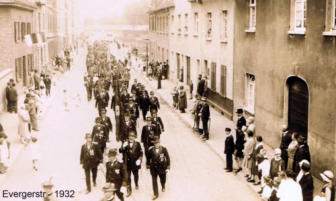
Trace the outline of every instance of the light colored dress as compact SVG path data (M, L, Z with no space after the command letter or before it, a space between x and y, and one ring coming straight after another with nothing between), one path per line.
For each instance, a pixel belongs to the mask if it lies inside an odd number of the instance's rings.
M0 144L0 162L3 163L4 166L8 167L9 165L9 150L7 140L5 140L1 143L3 144Z
M25 140L30 138L30 134L29 130L28 125L30 121L29 115L28 111L20 109L18 112L18 134L21 140Z
M298 147L298 142L295 140L293 140L289 145L287 150L288 154L288 159L287 170L293 170L294 156L296 151Z
M244 151L243 149L244 156L243 163L243 167L249 169L252 167L252 161L251 154L252 156L253 149L255 145L255 141L253 137L249 138L248 138L244 146Z

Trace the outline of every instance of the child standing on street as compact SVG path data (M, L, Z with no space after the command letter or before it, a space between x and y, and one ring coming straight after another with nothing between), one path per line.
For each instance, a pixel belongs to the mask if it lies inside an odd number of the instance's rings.
M39 150L37 142L37 138L33 137L32 136L31 142L32 142L30 146L31 146L31 151L32 159L33 169L36 171L38 171L38 164L39 154Z

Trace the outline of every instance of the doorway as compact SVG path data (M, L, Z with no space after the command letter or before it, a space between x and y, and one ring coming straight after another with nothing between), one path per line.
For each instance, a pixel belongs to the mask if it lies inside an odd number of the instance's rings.
M305 81L297 77L291 77L287 80L288 92L289 92L288 97L288 127L289 131L293 132L297 132L302 135L307 139L308 129L308 116L309 100L309 96L308 87Z

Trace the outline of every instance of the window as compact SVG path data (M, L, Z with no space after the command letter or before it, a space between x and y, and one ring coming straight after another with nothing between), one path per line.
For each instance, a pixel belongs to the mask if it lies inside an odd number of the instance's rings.
M226 97L226 80L227 70L226 66L222 65L221 66L221 70L220 74L221 72L220 76L221 74L220 79L220 94L225 97Z
M166 18L165 23L166 21L165 29L166 27L165 33L168 34L169 26L169 17L167 14Z
M198 34L199 30L199 24L198 13L194 13L194 33L197 34Z
M336 36L336 0L326 0L326 13L325 30L323 33L323 35L328 36Z
M305 29L306 13L306 0L296 0L295 3L295 14L294 12L295 18L294 16L295 22L295 29L299 30L303 30Z
M226 42L227 41L227 37L228 33L227 34L228 28L228 12L227 10L223 10L222 13L221 29L220 39L222 42Z
M181 15L178 15L178 33L181 34Z
M251 74L247 73L246 76L246 91L245 98L246 96L245 103L246 104L245 106L248 112L249 111L250 113L254 113L255 97L255 76Z
M208 76L209 76L208 65L208 61L206 60L204 60L204 66L203 73L207 74L205 75Z
M249 27L248 31L253 32L255 32L256 28L256 1L258 0L249 0Z
M214 91L216 91L216 63L212 62L214 63L211 63L211 89Z
M197 59L197 70L198 74L201 74L202 72L201 68L200 61L201 60Z
M291 34L295 34L304 35L306 30L306 20L307 4L306 0L290 0L292 1L291 6L292 6L291 11L294 13L291 13L290 20L291 18L290 25L290 31L287 33Z
M31 23L27 23L27 34L31 34Z
M184 26L185 24L184 28L184 32L186 36L188 33L188 14L185 14L185 19Z
M24 41L24 37L26 34L26 23L21 23L21 37L22 41Z
M207 13L207 40L211 39L212 33L212 13Z
M174 34L173 28L174 26L174 15L172 15L171 18L171 27L170 25L171 29L171 34Z

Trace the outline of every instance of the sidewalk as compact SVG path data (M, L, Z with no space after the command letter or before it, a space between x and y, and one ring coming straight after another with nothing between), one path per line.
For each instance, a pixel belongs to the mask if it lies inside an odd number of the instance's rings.
M176 113L179 119L183 121L185 125L192 129L194 123L193 118L191 111L195 103L195 97L190 101L190 93L187 93L188 101L188 106L185 113L180 113L180 111L173 108L173 101L171 93L174 90L172 89L178 85L170 80L162 80L161 84L162 88L157 90L157 80L149 80L144 72L139 68L136 67L131 70L135 73L135 77L140 81L144 81L143 83L149 88L147 89L153 90L155 94L160 100L168 105L172 110L176 110ZM223 162L223 167L219 167L219 171L224 171L223 169L225 166L224 142L226 137L224 132L226 127L230 127L233 131L232 132L235 139L234 129L236 123L228 119L223 115L214 109L210 107L210 118L211 116L209 132L210 139L207 141L205 141L205 145L207 145ZM244 182L251 188L256 191L256 192L260 190L260 186L255 186L252 184L247 182L244 176L244 173L240 172L237 175L237 179L238 179ZM315 178L314 177L315 193L319 193L323 184L319 179ZM274 149L264 143L264 147L266 150L270 160L274 155ZM191 130L191 131L197 138L199 134L197 134ZM235 161L234 163L234 169L235 167ZM188 92L188 89L185 90Z
M3 112L0 116L0 121L4 129L4 131L8 137L8 141L11 143L10 148L10 157L8 170L14 164L17 158L24 149L26 147L19 141L17 131L18 133L18 114L13 113ZM58 83L54 85L52 82L51 92L51 96L49 97L42 96L41 100L42 102L41 108L41 112L39 115L39 120L43 119L49 108L53 103L56 97L60 94L61 90L64 86L64 82L69 77L64 74L60 75L60 76L56 74L53 78L53 82ZM77 63L80 57L80 54L74 56L73 66ZM0 185L6 178L6 174L0 174ZM19 104L25 98L23 94L19 98ZM31 133L34 135L34 132Z

